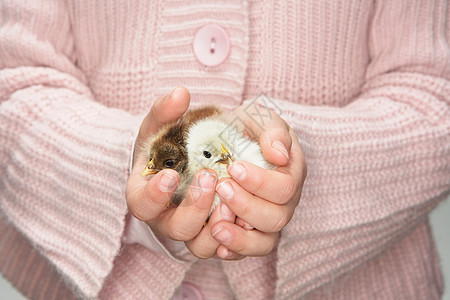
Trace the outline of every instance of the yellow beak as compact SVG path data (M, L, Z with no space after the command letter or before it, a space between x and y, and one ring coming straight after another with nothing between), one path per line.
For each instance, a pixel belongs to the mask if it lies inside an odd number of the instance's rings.
M220 159L216 162L220 164L224 164L231 165L233 163L232 156L232 154L222 145L221 144L222 150L221 155L221 159Z
M153 163L153 159L151 160L150 160L148 164L147 164L145 168L141 173L142 176L145 176L158 173L160 171L153 168L155 168L155 167Z

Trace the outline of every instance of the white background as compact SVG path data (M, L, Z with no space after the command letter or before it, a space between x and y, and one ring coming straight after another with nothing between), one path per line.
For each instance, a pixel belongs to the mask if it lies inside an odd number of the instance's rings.
M446 288L444 295L443 300L450 300L450 240L448 232L450 228L450 197L431 213L431 220L439 254L441 258L441 262ZM18 292L0 275L0 299L9 300L25 300L25 298Z

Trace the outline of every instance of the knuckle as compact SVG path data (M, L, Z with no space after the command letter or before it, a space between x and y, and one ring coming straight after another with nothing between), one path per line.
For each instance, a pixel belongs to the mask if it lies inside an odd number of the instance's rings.
M244 218L249 215L250 211L249 202L247 201L242 201L241 206L240 204L238 208L237 206L237 210L236 215L242 217L240 218Z
M141 221L149 221L148 217L146 215L142 210L134 208L133 209L129 208L130 212L132 213L135 218Z
M276 215L269 224L268 232L272 232L274 233L279 232L286 226L288 222L288 217L283 213L285 212L278 211Z
M271 139L275 139L280 140L288 145L285 146L290 146L292 141L291 137L284 123L282 123L285 121L280 122L270 129L269 138Z
M193 238L190 233L183 229L184 228L186 227L181 226L173 225L175 224L169 224L167 229L169 237L175 240L180 241L187 241L192 239Z
M190 252L197 258L200 259L208 259L214 256L214 253L212 254L208 252L201 249L197 249Z
M287 124L283 119L279 118L280 122L278 129L278 132L277 132L282 139L282 140L286 141L290 145L292 141L292 139L289 133L288 128L289 128Z
M248 247L248 239L241 239L237 244L236 242L235 248L233 252L240 253L244 253Z
M270 239L270 241L266 243L265 244L261 249L262 251L261 255L264 256L269 255L272 251L274 248L276 244L276 240L274 239Z
M191 237L191 236L185 232L181 231L183 230L178 230L174 229L172 231L171 229L170 236L175 240L182 241L186 241L192 238Z
M274 227L273 230L274 232L278 232L282 230L287 224L287 221L285 217L283 217L285 216L281 217Z
M254 194L259 194L262 190L264 188L265 182L264 178L261 176L258 175L253 177L254 190Z
M291 180L290 179L287 183L282 186L282 193L281 193L284 204L285 203L289 201L296 195L297 191L297 187L295 183Z
M131 198L127 198L127 203L128 209L132 215L136 218L141 221L149 221L150 218L149 217L144 206L142 204L138 203L137 199Z
M136 197L127 187L126 194L126 200L127 206L131 212L132 211L133 211L137 205L138 201L138 197Z

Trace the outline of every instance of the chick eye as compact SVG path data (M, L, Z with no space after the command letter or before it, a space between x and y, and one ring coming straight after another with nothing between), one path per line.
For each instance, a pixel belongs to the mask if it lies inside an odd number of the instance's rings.
M172 168L174 165L174 160L170 159L165 161L164 162L164 167L168 168Z
M203 155L207 158L208 158L208 159L212 157L210 156L212 156L210 152L206 151L203 151Z

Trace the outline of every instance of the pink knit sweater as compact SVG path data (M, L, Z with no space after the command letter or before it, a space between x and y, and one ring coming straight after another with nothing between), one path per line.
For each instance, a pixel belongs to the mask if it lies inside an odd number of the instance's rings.
M411 0L285 1L222 1L215 3L200 1L77 1L41 0L25 1L5 0L0 9L0 270L25 296L35 299L101 298L106 299L169 299L184 280L194 283L208 299L299 299L438 299L443 289L438 260L426 216L438 203L450 187L450 8L446 0L415 1ZM122 243L128 217L124 196L132 144L143 116L155 99L184 84L191 92L193 103L220 103L228 109L233 109L263 92L274 101L282 116L298 134L308 165L308 174L301 201L291 222L284 228L276 251L265 257L229 262L212 259L179 263L162 251L154 251L140 245ZM218 67L206 67L197 61L192 49L193 36L201 26L212 23L221 25L231 38L231 55Z

